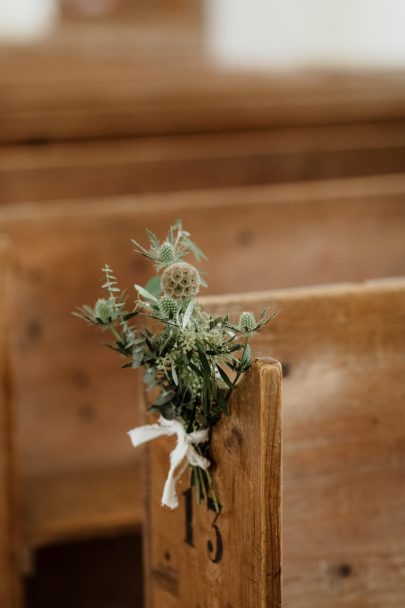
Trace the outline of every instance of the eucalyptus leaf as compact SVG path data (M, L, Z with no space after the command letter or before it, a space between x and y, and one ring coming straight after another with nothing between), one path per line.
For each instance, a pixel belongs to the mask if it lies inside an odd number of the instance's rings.
M193 312L195 304L195 300L190 300L183 317L182 323L182 327L184 330L187 326L189 322Z
M134 287L138 292L141 295L146 299L151 301L154 303L158 304L158 299L151 293L141 286L135 284Z

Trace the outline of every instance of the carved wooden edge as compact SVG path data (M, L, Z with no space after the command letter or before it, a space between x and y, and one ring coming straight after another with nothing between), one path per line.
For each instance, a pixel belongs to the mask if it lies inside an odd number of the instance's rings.
M14 282L16 266L13 246L11 241L6 235L0 235L0 290L1 298L0 307L1 311L0 318L0 486L0 604L2 608L18 608L21 604L22 598L20 574L20 558L18 536L17 482L14 453L14 413L12 409L13 392L12 387L12 368L10 343L12 323L12 303L14 295Z
M260 414L261 422L260 426L261 466L260 476L261 486L261 577L262 583L261 608L280 608L282 601L282 431L281 408L281 390L282 368L279 362L271 358L259 358L253 362L253 372L258 375L260 402Z
M273 358L262 357L254 360L250 372L259 385L260 405L260 439L261 461L260 477L262 510L261 515L261 604L260 608L281 608L282 602L282 439L281 394L282 365ZM144 492L143 501L143 554L144 604L147 608L151 607L151 578L149 564L150 531L147 520L150 503L150 466L149 449L144 447L144 466L142 471ZM144 389L139 389L139 403L141 408L142 420L146 420L146 405Z

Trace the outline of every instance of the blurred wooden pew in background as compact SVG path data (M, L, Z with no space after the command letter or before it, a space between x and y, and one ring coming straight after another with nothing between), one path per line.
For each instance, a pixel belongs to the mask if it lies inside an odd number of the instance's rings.
M15 412L12 412L12 371L10 365L10 338L14 328L13 306L15 265L12 245L7 237L2 236L0 238L0 606L6 608L16 608L20 600L19 578L18 574L21 566L18 545L18 510L15 468L14 439L14 432Z
M51 204L57 200L147 192L176 191L204 188L236 186L402 172L405 166L405 123L383 123L369 124L294 127L225 133L213 133L74 142L56 142L39 145L13 145L0 148L0 203L47 201Z
M125 530L141 523L140 496L138 485L139 457L126 439L126 431L138 422L135 405L137 383L135 375L120 369L115 354L97 344L97 335L69 314L79 304L96 301L101 267L107 260L115 269L122 287L144 282L154 272L145 260L131 252L130 238L144 242L146 226L163 237L168 225L179 216L209 257L209 293L251 291L337 281L359 281L402 274L405 254L403 231L405 220L405 179L402 175L200 192L107 198L99 201L70 201L64 203L2 206L0 229L12 236L18 253L19 267L16 303L17 326L14 333L13 350L16 383L13 401L18 423L17 446L23 481L22 511L26 544L32 547L70 537ZM263 354L279 356L272 348ZM307 313L318 318L317 309ZM305 347L296 344L297 354ZM350 333L350 339L356 340L356 333ZM105 333L98 340L105 341Z
M28 50L2 51L0 58L0 202L48 200L150 191L178 190L401 172L405 163L405 79L402 73L380 74L273 76L225 71L209 64L203 56L200 31L191 24L154 30L141 23L127 28L94 29L63 36Z
M174 440L161 439L147 447L147 463L144 469L150 474L145 483L146 505L144 538L146 544L145 575L146 608L188 608L192 605L211 606L232 606L280 608L282 584L281 543L282 524L281 517L281 365L272 359L257 359L231 400L229 417L223 419L215 428L212 441L212 460L215 464L214 475L216 490L223 508L219 516L204 504L196 505L192 490L187 489L188 473L178 485L179 507L175 512L160 506L162 491L167 475L170 452L175 444Z

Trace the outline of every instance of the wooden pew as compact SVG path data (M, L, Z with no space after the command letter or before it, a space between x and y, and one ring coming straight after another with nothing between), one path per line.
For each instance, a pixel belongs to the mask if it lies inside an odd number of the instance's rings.
M233 396L230 406L231 415L218 424L213 435L212 458L217 464L214 471L216 485L223 508L219 516L206 508L205 504L196 505L191 491L186 489L186 479L178 483L178 492L182 494L179 508L174 511L160 507L161 492L167 475L170 452L174 446L173 438L154 441L147 449L146 511L144 536L146 545L145 574L146 604L148 608L190 608L194 606L242 606L246 608L281 608L281 366L275 360L263 359L255 361L251 370Z
M115 198L89 202L82 201L42 205L3 206L0 215L0 228L11 235L17 246L20 267L16 303L18 323L13 346L16 360L15 404L18 417L18 457L22 464L23 487L22 508L26 544L31 547L63 538L131 528L141 521L138 481L138 457L126 439L126 431L137 423L134 413L135 376L119 368L119 361L109 351L98 346L96 335L69 314L78 304L94 301L98 295L99 270L107 260L115 268L122 286L146 281L152 270L140 256L131 255L130 237L143 241L146 226L163 236L168 224L180 216L210 257L209 293L230 292L392 276L402 273L405 245L403 240L405 181L401 176L387 177L193 193Z
M246 132L193 134L100 141L55 142L38 145L17 145L0 148L0 203L47 201L51 204L57 200L147 192L175 191L205 188L264 184L280 182L333 178L401 172L405 164L405 122L388 123L377 122L372 124L308 126L297 128L289 127Z
M187 18L185 23L170 22L169 27L142 21L135 26L117 26L61 31L56 38L34 48L1 51L0 60L0 203L48 200L127 193L241 185L297 180L402 172L405 159L405 81L402 73L381 74L280 76L227 72L209 64L203 56L199 26Z
M0 606L6 608L17 608L20 596L17 539L16 529L17 524L15 484L13 448L13 431L11 405L12 394L9 344L12 326L11 320L14 267L11 244L8 239L2 236L0 240L0 385Z
M134 36L132 29L125 34L124 30L111 40L111 44L89 44L88 38L63 40L59 47L56 43L0 54L0 141L6 143L96 139L153 135L240 131L259 129L312 126L374 124L381 122L391 126L404 122L405 77L401 72L366 74L317 74L268 76L246 72L225 71L208 63L203 57L202 46L194 32L175 30L171 45L167 46L167 33Z
M276 356L283 363L283 537L283 606L290 608L328 608L386 606L397 608L404 605L405 527L404 517L405 495L403 480L405 472L405 381L402 373L405 361L405 280L397 280L278 291L258 294L207 297L203 304L214 313L230 312L235 320L243 309L257 312L266 304L282 311L272 324L256 336L252 345L255 354Z

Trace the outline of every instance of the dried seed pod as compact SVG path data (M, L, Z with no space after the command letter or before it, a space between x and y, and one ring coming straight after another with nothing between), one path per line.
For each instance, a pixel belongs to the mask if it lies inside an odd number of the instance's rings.
M176 298L194 297L198 293L201 281L198 271L191 264L184 262L178 262L167 267L163 273L161 279L161 283L164 294Z

